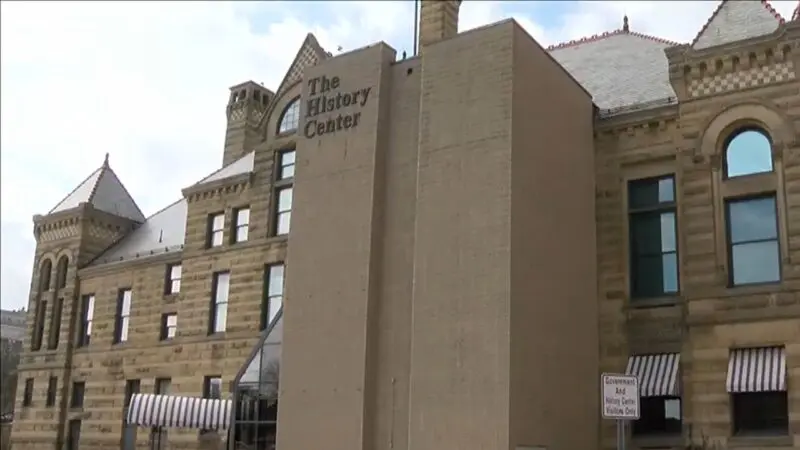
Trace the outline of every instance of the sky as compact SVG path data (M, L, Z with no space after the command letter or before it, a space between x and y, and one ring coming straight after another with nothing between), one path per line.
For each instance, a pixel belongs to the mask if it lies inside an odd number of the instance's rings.
M0 302L4 309L24 307L28 302L34 250L32 215L46 213L110 155L110 164L147 216L180 198L182 189L217 169L221 165L228 87L250 79L276 90L308 31L314 33L323 47L334 54L383 40L399 52L412 50L414 6L412 1L240 2L37 2L1 2L0 7L0 239ZM627 13L632 30L680 42L691 42L719 3L715 1L534 1L466 1L461 5L460 32L513 16L543 46L620 28ZM770 2L784 17L789 18L797 1Z

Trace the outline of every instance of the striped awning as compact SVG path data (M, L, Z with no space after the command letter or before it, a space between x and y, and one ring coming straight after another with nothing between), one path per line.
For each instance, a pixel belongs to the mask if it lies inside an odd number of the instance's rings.
M208 430L223 430L228 428L231 420L232 402L228 400L151 394L133 394L126 417L127 423L147 427L192 428Z
M637 355L629 357L626 373L628 375L635 375L639 379L640 391L640 397L647 397L679 396L679 375L680 355L676 353Z
M730 393L763 392L787 391L786 374L786 359L784 347L764 347L759 348L733 349L730 353L726 385L726 389Z

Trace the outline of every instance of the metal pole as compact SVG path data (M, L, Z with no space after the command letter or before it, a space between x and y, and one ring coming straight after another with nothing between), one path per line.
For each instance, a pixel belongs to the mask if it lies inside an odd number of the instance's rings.
M624 446L622 432L622 420L618 419L616 421L616 438L617 450L624 450Z
M412 55L415 56L417 55L418 43L418 37L419 15L419 0L414 0L414 23L413 44L413 48Z

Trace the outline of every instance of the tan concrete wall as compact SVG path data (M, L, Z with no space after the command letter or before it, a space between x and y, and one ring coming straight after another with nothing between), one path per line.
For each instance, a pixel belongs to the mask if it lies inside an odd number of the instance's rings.
M590 96L519 26L514 26L512 134L511 181L511 301L510 419L511 441L509 447L542 445L554 449L587 449L596 446L598 433L598 365L597 266L594 217L595 205L595 180L593 129L594 109Z

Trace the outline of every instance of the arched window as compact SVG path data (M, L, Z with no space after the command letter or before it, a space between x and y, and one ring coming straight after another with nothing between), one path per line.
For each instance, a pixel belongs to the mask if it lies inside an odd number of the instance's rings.
M288 104L284 110L279 121L278 134L288 133L296 130L299 124L300 112L300 99L298 96Z
M57 267L56 275L57 273L56 286L57 289L62 289L66 287L66 283L68 266L69 258L65 255L58 260Z
M769 136L763 130L756 128L747 128L738 130L729 137L724 147L725 167L725 178L731 178L769 172L773 171L771 143Z
M39 288L40 292L46 291L50 289L50 285L52 268L52 263L50 259L45 259L40 269L39 280Z

